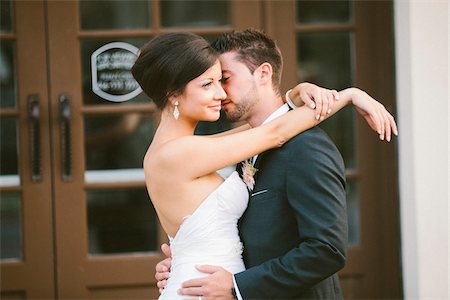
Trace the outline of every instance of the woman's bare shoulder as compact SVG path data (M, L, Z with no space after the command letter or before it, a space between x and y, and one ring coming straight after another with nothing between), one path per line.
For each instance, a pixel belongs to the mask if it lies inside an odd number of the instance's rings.
M165 142L156 144L152 143L149 147L144 157L143 162L144 171L153 173L158 172L170 172L174 175L183 169L183 165L189 164L189 162L194 156L201 155L201 147L199 146L199 142L206 137L194 136L185 136L177 138Z

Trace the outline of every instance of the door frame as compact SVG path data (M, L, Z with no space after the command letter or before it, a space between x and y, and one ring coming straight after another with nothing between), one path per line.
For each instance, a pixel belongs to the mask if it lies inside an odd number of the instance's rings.
M2 275L1 286L2 296L12 297L55 298L53 231L53 210L51 186L52 187L50 150L48 94L47 59L45 40L45 10L43 1L16 1L14 5L15 20L24 18L27 22L14 22L15 32L8 39L16 41L16 78L17 86L16 109L2 109L2 117L6 116L17 117L18 122L19 160L20 187L2 187L2 190L19 192L21 196L22 244L23 253L20 260L12 260L2 261L0 268ZM30 95L36 95L39 102L39 118L38 122L40 137L33 146L39 148L35 158L39 161L41 175L39 180L32 180L31 161L31 140L28 102ZM1 34L3 40L4 34Z

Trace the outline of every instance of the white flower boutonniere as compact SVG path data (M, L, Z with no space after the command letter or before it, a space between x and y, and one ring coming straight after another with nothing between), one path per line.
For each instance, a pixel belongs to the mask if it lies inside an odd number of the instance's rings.
M251 164L250 160L245 160L247 161L243 162L242 170L243 174L243 180L244 182L247 186L250 191L252 191L254 187L255 183L254 176L255 174L258 170Z

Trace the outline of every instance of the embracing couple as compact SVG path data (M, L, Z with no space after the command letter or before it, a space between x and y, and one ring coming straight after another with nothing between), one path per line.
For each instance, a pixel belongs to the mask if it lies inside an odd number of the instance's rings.
M290 90L284 99L280 90L282 66L282 56L274 41L260 31L246 30L222 35L211 45L201 37L190 33L176 33L162 34L144 45L132 69L132 73L144 91L161 110L161 121L144 158L144 167L147 189L162 226L169 237L170 247L163 245L163 251L171 257L157 264L157 277L162 299L342 299L337 273L346 264L347 226L344 165L340 154L327 135L315 126L351 102L377 133L380 139L390 141L391 133L397 134L395 121L384 106L359 89L351 88L338 92L303 83ZM215 135L195 136L194 131L199 121L217 121L221 108L230 121L244 121L245 125ZM236 171L223 179L216 171L237 163Z

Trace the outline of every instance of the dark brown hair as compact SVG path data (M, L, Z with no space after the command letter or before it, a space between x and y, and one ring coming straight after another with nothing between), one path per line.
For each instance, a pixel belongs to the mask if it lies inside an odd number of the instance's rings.
M145 93L154 101L158 108L164 108L169 97L183 92L188 82L194 79L203 73L212 66L218 60L218 54L205 39L197 35L190 33L167 33L155 37L141 48L140 53L133 66L131 72Z
M236 52L239 61L247 66L252 73L262 64L266 62L272 66L273 74L273 85L275 90L279 92L281 81L281 76L283 64L281 52L275 42L263 32L255 29L249 29L242 31L234 31L230 33L226 33L221 35L212 43L212 47L218 51L221 54L228 52Z

